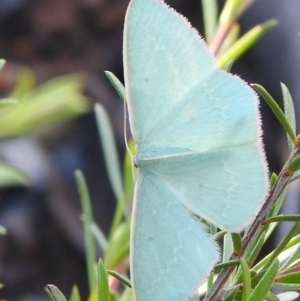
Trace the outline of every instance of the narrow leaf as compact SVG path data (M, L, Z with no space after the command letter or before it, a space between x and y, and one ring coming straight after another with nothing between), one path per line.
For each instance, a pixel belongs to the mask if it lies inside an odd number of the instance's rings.
M1 138L25 135L41 129L42 127L61 121L72 118L88 111L89 107L89 103L86 98L82 93L83 85L84 83L81 77L77 75L70 75L56 78L45 83L44 84L23 96L21 100L16 104L5 110L0 119L0 136Z
M128 221L121 224L119 226L112 235L108 243L106 251L104 255L103 261L107 269L115 269L126 256L128 256L129 252L129 248L130 226L130 222L128 219Z
M75 177L80 197L81 204L83 212L83 219L85 239L86 258L87 266L88 278L90 291L91 293L96 286L97 282L95 269L96 261L95 246L93 234L91 230L91 226L93 222L93 218L90 198L86 182L83 175L81 171L77 170L75 173Z
M299 179L300 177L300 171L296 171L292 176L289 182L290 183L295 181Z
M47 287L50 293L53 298L53 300L58 301L67 301L65 297L62 293L56 286L52 285L47 285Z
M228 61L222 69L228 73L230 73L231 70L234 62L234 60L229 60L231 61Z
M268 219L264 221L264 224L275 222L300 222L300 215L298 214L294 215L282 215L276 216L269 218Z
M246 251L244 255L244 259L248 262L249 262L249 265L252 266L264 244L265 240L265 229L262 229L253 242L250 246Z
M271 255L268 262L266 263L265 268L269 267L272 263L286 247L287 245L291 240L298 229L300 224L299 223L295 223L295 224L290 230L287 234L282 240L271 254Z
M260 38L277 25L277 21L273 20L268 20L270 21L265 22L262 24L256 26L248 32L237 41L224 53L218 58L218 65L221 69L228 61L237 59L256 43Z
M112 234L118 226L121 221L124 213L126 215L125 207L125 203L124 190L122 182L122 178L120 165L112 127L106 112L102 105L96 103L95 108L95 113L98 129L103 150L104 154L105 162L108 173L109 178L117 201L117 206L111 229Z
M109 71L106 71L104 72L111 84L116 91L120 98L124 101L125 101L125 89L123 85L120 81L113 73Z
M242 258L240 258L241 269L242 273L243 287L242 301L248 301L251 291L251 279L250 270L248 265L246 261Z
M296 121L294 104L293 100L289 91L287 87L282 82L281 84L281 88L283 96L284 112L286 117L289 122L294 133L296 136ZM291 152L294 146L293 141L291 141L289 136L287 136L289 149Z
M239 256L241 254L242 250L242 241L241 237L239 233L231 233L232 240L233 244L233 252L235 256Z
M77 286L75 285L74 285L71 292L70 296L69 301L79 301L81 300L80 297L79 291Z
M131 288L131 285L130 280L116 272L111 270L107 270L107 273L111 275L117 279L126 286L130 288Z
M237 23L232 24L232 25L225 38L222 42L222 44L217 54L217 61L224 54L237 42L240 37L240 25Z
M98 301L110 301L110 293L108 280L107 273L104 267L103 263L101 259L99 259L98 264Z
M277 181L278 177L274 172L271 174L270 181L270 186L272 189Z
M215 34L217 26L217 16L218 12L217 1L215 0L202 0L202 5L203 15L205 34L205 39L208 45L209 44L211 43Z
M227 0L223 9L220 15L220 23L223 24L233 23L237 18L239 14L238 13L240 8L244 1L245 0Z
M105 161L109 176L111 184L113 188L116 198L123 194L123 189L122 180L119 161L116 144L115 142L113 130L107 114L103 106L98 103L95 107L95 113L99 132L103 150L104 151Z
M226 235L227 231L223 230L216 233L217 234L212 235L213 240L215 241L219 241Z
M105 253L108 243L106 238L103 232L102 231L94 221L91 226L91 230L94 236L95 240L99 247L102 252Z
M264 300L265 297L271 288L273 284L279 268L279 263L277 259L275 259L271 264L262 278L251 294L248 301L259 301Z
M289 173L293 173L299 170L300 168L300 155L299 155L294 158L293 159L288 166L286 171Z
M224 237L223 244L223 255L222 262L227 262L230 258L233 252L233 244L232 240L231 233L227 232Z
M236 260L231 260L217 264L214 267L214 271L216 272L222 269L227 268L231 266L238 266L240 264L240 260L238 259L234 259Z
M280 210L282 206L286 193L286 189L284 189L276 201L273 207L268 215L268 219L269 218L276 216Z
M275 282L274 287L278 287L286 290L291 290L289 289L296 290L300 290L300 283L276 283Z
M282 265L280 269L282 271L284 271L290 267L292 267L300 258L300 244L298 244L284 251L280 256L282 255L286 255L285 256L286 261Z
M257 84L252 84L252 86L263 98L267 103L284 128L291 140L295 144L296 137L295 136L293 129L289 123L289 122L284 114L278 105L269 93L261 86Z
M294 272L296 273L292 273L281 275L277 277L276 276L276 281L277 285L279 283L283 284L284 283L295 284L299 284L300 287L300 272Z

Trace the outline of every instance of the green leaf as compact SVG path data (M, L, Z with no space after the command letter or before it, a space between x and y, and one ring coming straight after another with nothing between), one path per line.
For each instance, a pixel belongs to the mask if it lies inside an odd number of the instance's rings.
M48 290L54 301L67 301L65 297L62 293L56 286L52 285L47 285Z
M275 259L270 265L267 270L266 272L257 285L252 292L248 300L249 301L260 301L264 300L265 297L271 288L274 282L276 276L279 269L279 263L277 259Z
M265 220L264 223L281 222L300 222L300 214L297 214L293 215L281 215L272 217Z
M0 162L0 187L8 187L28 185L30 181L27 175L21 171L14 167L3 162Z
M241 269L242 273L243 286L243 290L242 301L248 301L251 291L251 279L250 270L248 265L246 261L242 258L240 258Z
M98 264L98 301L110 301L110 293L108 280L107 273L104 267L103 263L101 259L99 259Z
M300 177L300 171L296 171L292 176L289 182L290 183L295 181L299 179Z
M81 204L83 212L83 219L85 239L86 258L88 277L90 291L91 293L97 284L95 267L96 265L96 261L95 246L93 234L91 230L91 227L93 223L93 218L90 198L86 182L83 175L81 171L77 170L75 173L75 177L80 197Z
M123 215L127 216L125 202L125 195L122 181L122 177L120 165L112 127L106 112L102 105L96 103L95 109L95 113L98 129L103 150L104 154L105 162L108 173L109 178L116 198L117 198L117 206L114 217L111 229L110 235L112 235L121 222Z
M268 225L263 226L267 228L266 229L265 242L266 242L268 238L269 238L276 228L278 223L274 222L276 223L272 223Z
M230 258L233 252L233 245L231 233L227 232L224 237L223 244L223 254L222 262L227 262Z
M295 224L286 235L282 240L277 246L274 251L269 255L271 255L268 261L265 265L265 269L266 268L272 264L272 263L287 246L287 245L291 240L298 229L300 224L300 223L295 223Z
M0 138L19 136L28 134L36 131L45 126L74 117L88 111L89 107L89 104L86 97L82 95L83 80L77 75L70 75L57 78L47 82L31 92L26 94L18 103L8 108L3 112L0 111Z
M293 159L289 164L286 170L289 173L293 173L299 170L300 168L300 155L299 155L294 158Z
M120 98L124 101L125 101L125 89L123 85L119 80L113 73L109 71L106 71L104 72L111 84L116 91Z
M233 244L233 252L235 256L239 256L241 254L242 250L242 241L241 237L239 233L231 233L232 240Z
M106 165L108 172L111 184L116 198L124 194L123 191L124 191L122 181L121 170L113 131L109 118L103 106L98 103L95 107L95 113L99 132L102 146L104 153Z
M270 20L268 21L256 26L248 32L237 41L224 53L218 58L218 65L221 69L228 61L237 59L242 55L250 48L264 35L278 24L276 20Z
M270 186L272 189L277 181L278 177L274 172L271 174L270 181Z
M235 60L232 60L228 61L222 69L225 71L229 73L231 71L234 61Z
M238 23L234 23L230 28L220 46L220 48L217 53L217 62L219 58L224 54L237 42L240 37L240 26ZM224 69L224 68L225 67L221 68Z
M273 207L268 215L268 219L269 218L276 216L280 210L282 206L286 193L286 189L284 189L276 201Z
M249 265L252 266L264 244L265 240L265 230L264 227L256 237L253 242L250 246L246 251L244 255L244 258L248 263L249 261Z
M288 135L291 140L295 144L296 137L295 136L294 131L292 127L284 114L278 105L269 93L261 86L256 84L252 84L252 86L263 98L269 106L273 112L284 128Z
M216 233L217 234L212 235L212 239L215 241L219 241L225 236L228 231L223 230Z
M108 242L104 234L101 229L97 226L97 224L93 222L91 226L91 230L94 236L95 240L97 243L100 249L103 253L105 252L107 248Z
M79 291L77 286L75 285L74 285L71 292L70 296L69 301L79 301L81 300L80 297Z
M215 0L202 0L201 3L202 3L203 17L204 22L205 38L207 45L211 43L214 37L216 31L217 25L217 18L218 10L217 1Z
M287 119L288 120L291 127L294 132L295 136L296 134L296 121L294 104L293 100L289 91L287 87L282 82L281 84L281 88L283 96L284 112ZM290 152L294 148L294 144L291 140L289 136L287 136L288 144Z
M103 261L107 269L111 270L116 268L125 257L128 256L129 252L129 248L130 226L130 221L128 220L129 221L121 223L119 226L115 231L108 242L108 244L104 257Z
M297 235L290 240L286 247L286 249L287 249L296 245L299 243L300 243L300 234Z
M285 270L294 266L300 259L300 244L297 244L287 249L283 252L280 254L279 259L280 261L284 261L280 269L281 271L285 271Z
M130 280L116 272L111 270L108 270L107 273L108 273L117 279L126 286L130 288L131 288L131 285Z
M292 273L281 275L277 277L276 278L275 286L277 287L281 287L287 289L295 289L299 290L300 288L300 272L294 272L296 273Z
M214 267L214 271L216 272L222 269L227 268L231 266L238 266L240 264L240 260L238 259L234 259L236 260L231 260L217 264Z
M227 0L222 11L220 15L220 23L223 24L233 23L237 18L239 14L240 9L244 1L245 0Z

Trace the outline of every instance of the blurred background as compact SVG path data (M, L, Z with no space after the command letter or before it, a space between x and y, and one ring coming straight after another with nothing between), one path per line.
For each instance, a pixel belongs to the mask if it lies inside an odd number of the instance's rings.
M105 77L104 70L111 70L118 78L123 79L122 60L122 34L124 18L128 0L0 0L0 57L8 61L0 74L0 93L4 98L12 92L24 67L29 67L33 72L37 86L61 75L81 73L84 83L83 92L88 97L89 109L83 114L71 120L57 123L18 138L4 137L0 144L0 158L24 171L30 178L30 186L2 187L0 193L0 225L6 227L8 234L0 237L0 282L5 285L0 291L0 299L42 301L48 299L44 291L45 284L53 283L68 295L73 284L78 284L83 301L87 295L83 232L80 216L81 209L73 174L76 169L81 169L85 175L91 194L95 218L104 233L108 233L115 203L105 168L95 121L92 110L95 103L102 103L108 112L114 127L121 161L124 155L123 105ZM246 31L257 24L272 18L279 20L279 26L266 35L241 59L235 63L232 71L247 81L261 84L272 94L277 101L281 103L280 81L287 85L295 101L296 113L300 113L299 101L300 39L299 1L257 0L241 18L242 32ZM271 171L278 172L288 154L285 134L267 106L262 101L261 108L263 116L264 138ZM169 4L188 18L196 29L202 32L201 8L199 0L169 0ZM287 211L299 212L297 182L289 193Z

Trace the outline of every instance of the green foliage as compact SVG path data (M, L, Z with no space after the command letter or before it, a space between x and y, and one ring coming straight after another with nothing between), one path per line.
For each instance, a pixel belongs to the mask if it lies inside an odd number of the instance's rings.
M0 139L17 137L33 133L44 127L79 115L87 111L89 107L87 100L81 92L83 85L83 79L78 75L72 75L62 76L49 81L35 89L35 81L34 76L30 69L24 68L19 72L16 86L10 96L0 100ZM26 175L15 168L3 162L0 162L0 187L9 187L19 185L28 185L31 181ZM5 60L0 60L0 69L4 66Z
M85 238L85 247L87 255L86 257L87 265L88 276L90 291L96 286L96 271L95 266L96 268L95 261L96 257L95 252L95 243L93 235L91 228L93 222L93 218L91 206L90 198L87 186L83 174L79 171L75 171L75 177L80 197L82 207L83 211L83 219Z
M16 88L12 95L11 99L15 101L8 106L0 107L0 138L14 137L26 135L51 124L74 117L88 110L88 104L85 97L81 93L83 82L79 75L72 75L62 76L49 81L37 88L33 88L32 80L27 79L32 77L31 72L27 70L23 70L21 75L18 80Z
M87 111L89 106L87 100L81 92L83 85L83 81L79 75L73 75L63 76L52 80L45 83L36 89L34 76L30 69L24 68L19 72L16 86L11 94L6 98L0 99L0 139L12 138L34 133L39 129L53 124L56 122L65 120L81 114ZM0 188L26 185L30 185L30 178L21 171L10 165L0 160ZM5 61L0 59L0 70L4 67ZM0 235L5 235L5 229L0 226Z

